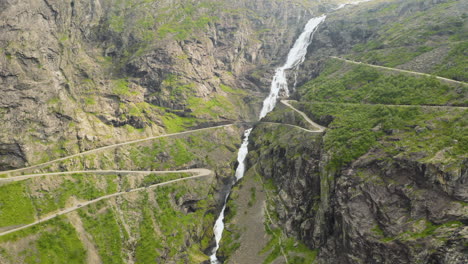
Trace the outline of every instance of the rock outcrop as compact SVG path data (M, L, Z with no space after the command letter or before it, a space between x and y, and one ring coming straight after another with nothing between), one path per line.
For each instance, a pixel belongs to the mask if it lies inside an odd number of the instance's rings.
M465 263L468 259L465 245L467 237L467 221L466 202L468 201L466 159L461 168L453 169L443 164L430 164L407 158L394 158L376 149L371 151L351 164L338 170L331 169L329 162L331 154L324 150L321 136L301 134L286 128L270 127L261 124L252 131L249 159L249 164L262 176L273 181L277 189L273 204L283 230L287 235L298 238L311 248L319 249L317 263Z
M251 119L259 109L258 95L268 89L270 72L284 57L294 39L316 8L311 4L300 1L280 2L265 0L255 2L227 1L83 1L28 0L24 1L3 1L0 16L0 73L1 83L0 114L2 121L0 144L10 152L17 152L19 145L24 164L33 164L53 158L116 142L174 131L208 122L217 122ZM0 170L23 165L4 158Z

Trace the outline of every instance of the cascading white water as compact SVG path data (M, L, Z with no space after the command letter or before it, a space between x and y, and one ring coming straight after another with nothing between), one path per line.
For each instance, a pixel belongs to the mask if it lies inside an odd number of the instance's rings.
M310 19L306 25L304 30L295 43L292 49L289 51L286 63L282 67L278 68L272 82L269 96L265 100L260 115L259 119L263 118L267 114L273 110L276 104L280 92L283 91L286 97L289 95L286 72L287 70L296 69L304 60L307 52L307 48L310 44L312 40L312 36L319 24L325 20L326 16L322 14L322 16ZM216 255L224 228L224 214L229 193L225 195L224 205L216 222L214 228L214 232L216 244L212 254L210 257L211 264L218 264L219 262ZM248 153L248 142L252 127L244 132L244 139L238 153L238 166L235 173L236 179L234 183L241 179L244 175L245 169L245 159Z
M219 262L216 256L216 253L219 248L219 243L221 239L224 228L224 214L229 193L227 193L224 200L224 205L217 220L216 220L214 228L215 242L216 242L215 247L211 256L210 255L210 260L212 264L218 264ZM234 183L241 179L244 175L245 169L245 159L248 153L248 142L249 136L252 130L252 127L244 132L244 139L242 144L238 152L238 158L237 156L238 165L235 173L236 179Z
M248 153L248 141L252 128L248 129L244 132L244 140L239 150L238 155L237 162L238 160L238 166L236 169L235 175L236 177L236 181L240 180L244 175L245 169L245 159Z
M289 51L286 63L281 67L277 69L270 88L270 93L263 103L263 107L260 114L260 119L264 117L273 110L276 104L280 94L280 92L283 92L285 97L289 97L289 91L287 81L286 70L296 69L304 61L307 51L307 47L310 45L314 31L316 30L319 24L325 20L326 16L322 14L322 16L313 18L309 20L304 29L302 33L296 41L292 49Z

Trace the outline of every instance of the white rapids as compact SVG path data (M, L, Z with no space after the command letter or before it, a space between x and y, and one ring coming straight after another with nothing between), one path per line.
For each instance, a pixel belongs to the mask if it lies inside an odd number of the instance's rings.
M224 204L219 216L215 223L214 232L216 244L212 254L210 257L211 264L218 264L219 262L216 256L216 253L219 248L219 243L221 239L224 228L224 222L223 222L225 214L224 213L226 208L226 204L229 194L228 192L225 197ZM253 129L251 128L244 131L244 139L242 144L239 150L237 159L238 163L235 174L236 178L235 183L239 180L244 176L245 168L245 159L248 153L248 141L250 133Z
M307 48L312 41L313 34L317 28L319 24L325 20L327 16L323 15L322 16L313 18L309 20L304 29L302 33L296 41L292 49L289 51L286 63L281 67L276 69L276 72L271 85L270 93L263 103L263 107L260 114L260 119L264 117L273 110L276 105L278 99L281 91L283 92L285 97L289 97L289 92L286 73L287 70L296 69L304 60L307 52Z
M296 70L298 67L305 59L308 47L312 41L313 34L321 22L325 21L326 15L321 15L323 16L313 18L309 20L301 34L296 41L292 49L289 51L286 63L282 67L278 68L272 82L269 95L264 101L259 118L261 119L274 109L280 94L280 92L283 92L285 97L289 97L289 91L287 83L287 70ZM219 243L221 239L224 228L224 214L229 193L226 194L223 207L213 229L215 237L216 244L210 257L211 264L219 264L216 254L219 247ZM237 159L238 161L238 166L235 175L236 178L234 183L241 179L244 175L245 169L245 159L248 153L248 146L249 138L252 128L245 130L243 142L239 150Z

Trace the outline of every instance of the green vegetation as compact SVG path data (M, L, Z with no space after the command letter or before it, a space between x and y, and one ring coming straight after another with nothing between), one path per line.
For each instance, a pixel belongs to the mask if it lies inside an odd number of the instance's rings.
M182 117L175 114L170 113L166 113L162 118L163 123L166 128L167 133L174 133L183 131L192 126L196 124L196 119L192 117Z
M250 192L250 198L248 204L249 208L250 206L251 208L256 201L256 189L255 187L251 187Z
M159 26L157 30L157 34L160 38L164 38L170 36L175 39L181 41L190 38L197 38L194 34L199 30L204 28L209 24L215 22L218 18L212 15L217 8L217 4L210 1L204 1L197 3L192 3L188 2L175 4L179 7L174 6L171 8L165 9L158 19Z
M86 251L81 243L73 226L64 221L56 220L53 228L54 232L43 232L35 242L37 251L31 251L32 254L27 256L24 263L57 263L55 264L66 263L75 264L82 263L86 263Z
M379 237L381 241L385 243L395 241L403 241L424 239L429 237L433 237L443 241L445 241L450 233L446 233L447 229L454 229L458 228L463 227L463 223L456 221L451 221L441 224L436 225L424 219L422 219L413 221L412 226L410 231L406 231L399 234L395 236L386 237L383 230L377 224L371 231Z
M84 103L87 105L95 105L96 103L96 101L94 97L93 96L89 96L89 97L84 98Z
M247 93L243 90L239 89L235 89L229 86L222 84L219 85L221 86L218 86L222 89L221 90L227 93L233 94L237 94L246 95Z
M328 125L329 129L324 138L325 150L333 152L333 157L330 166L338 168L354 160L367 152L373 147L382 146L383 142L387 143L385 148L387 152L395 154L401 152L408 154L424 150L428 161L440 151L450 147L450 151L446 153L443 162L468 154L468 137L466 133L468 111L459 109L444 110L432 109L422 109L416 106L412 107L398 107L378 105L350 105L330 103L303 103L299 105L314 120L322 120L333 116L333 121Z
M124 239L127 239L127 234L122 230L115 214L112 209L104 208L106 202L97 202L99 203L90 205L88 211L79 210L79 214L83 222L83 224L87 232L92 235L94 241L99 252L102 262L112 264L124 263L123 258L123 251L122 251Z
M304 98L310 101L316 101L350 103L387 104L418 105L444 105L448 104L461 105L468 105L468 86L452 87L444 84L440 81L433 77L416 77L406 74L388 75L381 71L368 66L360 65L355 66L347 65L348 70L343 70L344 62L331 60L328 63L323 73L317 78L310 81L299 89Z
M3 252L5 247L4 242L13 242L21 238L34 235L29 243L28 247L24 248L19 254L19 258L14 259L17 261L24 258L23 263L43 263L41 264L52 263L56 264L65 263L70 263L75 264L82 263L86 263L86 251L78 237L74 227L69 224L64 217L59 217L44 223L31 227L0 237L0 255L9 258L14 258L8 254L13 252Z
M124 30L125 24L125 20L123 16L121 15L112 15L109 19L109 28L118 33L122 33Z
M112 91L117 95L122 96L127 96L131 94L129 90L129 83L127 79L119 79L113 81L113 87Z
M171 154L174 158L175 166L179 166L184 164L190 161L195 158L195 156L187 150L187 147L185 141L179 139L175 139L175 144L171 145L170 152Z
M52 105L56 104L60 102L60 99L58 97L54 97L50 99L47 101L47 104Z
M172 173L168 174L150 174L146 176L145 177L140 187L154 185L160 183L191 176L191 174L185 173Z
M415 221L415 225L419 225L423 224L423 229L422 229L418 232L414 232L408 231L398 235L397 239L406 240L415 240L425 238L434 235L434 234L438 229L445 228L455 228L464 227L463 223L462 223L458 221L452 221L437 225L435 225L432 223L426 220L422 219L422 220Z
M161 256L158 250L162 250L163 246L160 239L155 232L153 225L154 220L152 216L151 212L147 206L142 206L142 220L140 223L140 232L141 236L136 245L135 252L136 263L153 263L157 258ZM148 204L148 194L144 193L143 203Z
M266 218L265 227L266 232L270 235L270 240L260 253L263 254L268 254L264 260L263 264L268 264L273 263L276 259L280 257L284 254L288 257L288 263L301 264L313 264L318 254L318 250L316 249L312 250L299 241L298 241L292 237L286 237L282 232L280 228L272 228L272 223ZM272 217L274 219L277 217L272 213L269 214L273 214Z
M30 198L34 204L38 215L44 215L57 210L65 208L69 200L72 196L84 200L92 200L105 195L117 192L117 186L115 182L117 179L117 175L101 175L97 176L90 174L74 174L70 176L45 176L30 182L30 189L37 188L37 183L46 178L47 177L52 178L59 177L64 178L56 188L52 188L46 191L41 189L36 190L35 194ZM99 188L95 183L102 183L104 187Z
M173 205L172 199L176 201L187 194L191 190L183 183L173 185L163 186L154 191L154 195L159 208L159 210L153 212L153 216L161 232L162 232L161 237L164 242L164 252L170 257L172 257L183 252L189 253L188 258L192 258L199 259L201 255L204 255L195 244L190 246L190 250L186 251L186 241L189 234L196 233L203 218L208 205L207 200L198 202L194 205L198 208L197 211L185 213ZM208 259L206 257L202 261Z
M193 97L188 99L189 108L193 111L193 115L197 116L201 116L208 115L212 117L219 117L220 115L224 115L233 109L233 104L225 97L220 95L216 95L216 96L207 101L206 101L201 98Z
M445 57L436 69L434 73L437 75L460 81L468 82L468 71L466 70L468 63L467 53L468 47L468 42L464 42L457 44L453 47L449 53L446 58Z
M0 193L0 227L10 226L30 223L34 221L35 219L34 215L35 209L28 195L28 191L24 182L17 182L0 186L2 189Z
M450 43L466 39L466 14L460 12L460 2L452 0L441 3L435 4L420 11L412 12L400 12L421 1L417 0L402 4L400 4L398 9L394 4L387 3L381 5L382 8L373 12L367 12L356 15L356 17L367 17L368 22L367 27L374 31L374 37L366 42L353 46L353 53L348 56L354 59L360 61L392 67L406 63L418 56ZM386 21L393 21L377 27L372 23L373 19L380 19L383 17L382 16L393 18ZM456 65L447 65L447 70L451 71L452 66L455 71L459 71L454 68L463 69ZM345 30L360 32L353 28L346 28ZM434 18L427 21L427 17ZM448 77L448 74L442 73Z

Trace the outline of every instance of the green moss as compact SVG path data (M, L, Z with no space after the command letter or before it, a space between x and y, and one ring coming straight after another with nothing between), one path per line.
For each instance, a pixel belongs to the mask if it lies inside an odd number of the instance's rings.
M74 174L70 176L59 175L57 176L45 176L38 179L39 180L46 178L44 177L54 178L58 177L65 178L56 188L51 188L46 191L41 189L37 190L33 195L23 198L29 200L34 204L35 210L37 210L36 214L40 216L48 214L57 210L65 208L69 199L73 196L80 199L87 200L92 200L107 194L109 194L117 192L117 187L116 183L117 177L116 175L101 175L97 176L90 174ZM29 189L33 189L33 186L37 186L37 180L28 182ZM107 184L107 188L100 188L95 184L103 182ZM100 177L97 180L96 177Z
M187 117L183 117L170 113L166 113L162 118L163 123L166 128L167 133L174 133L183 131L190 127L194 125L196 121L195 118Z
M325 71L320 77L309 82L300 88L301 94L309 100L333 102L360 103L378 104L419 105L423 104L430 105L443 105L452 104L463 105L466 100L463 95L468 96L468 87L462 87L458 88L445 85L434 77L416 77L406 74L388 75L381 71L368 66L361 65L355 66L347 65L352 68L347 71L338 78L336 78L342 64L334 63L329 63ZM460 94L461 89L462 97Z
M93 97L88 97L84 98L84 101L86 105L95 105L96 103L95 98Z
M196 231L201 219L203 219L204 210L198 210L192 213L184 213L171 206L173 197L176 196L183 197L188 191L187 187L183 184L175 184L177 185L163 186L154 192L155 198L159 206L160 210L154 212L153 216L158 224L164 238L164 247L169 257L172 257L180 253L179 251L185 249L187 235ZM193 250L197 248L192 248ZM201 252L196 253L200 254Z
M180 41L190 38L196 38L195 32L196 32L207 27L207 25L217 20L218 18L211 15L215 9L219 6L209 2L200 2L198 3L185 3L181 6L163 10L165 13L161 14L157 21L161 23L160 24L157 30L157 35L161 38L170 37Z
M111 209L107 209L98 212L96 207L101 205L92 204L87 212L80 210L79 213L82 219L85 230L91 235L100 255L102 262L112 264L124 263L123 258L123 240L126 236L122 231L117 220L115 213Z
M189 108L193 111L193 115L197 116L208 115L212 117L218 117L225 114L233 109L233 104L225 97L220 95L216 95L216 96L212 98L207 101L201 98L193 97L188 99Z
M177 167L182 165L192 160L194 157L187 149L187 147L183 141L179 139L176 139L174 144L172 145L171 146L170 152L173 157L175 164Z
M463 42L458 44L457 44L452 48L447 57L443 59L439 66L438 66L434 72L437 75L443 76L452 79L461 81L468 82L468 73L466 69L468 65L468 59L466 55L466 51L468 50L468 42Z
M19 239L30 236L28 247L25 247L24 250L19 253L21 258L25 258L24 263L31 263L86 263L86 252L73 227L66 221L64 217L59 217L48 221L7 235L0 237L0 243L13 243ZM0 244L0 251L2 250L3 244ZM17 256L10 256L10 258L16 258Z
M54 97L50 99L47 101L47 104L52 105L54 105L60 102L60 99L58 97Z
M125 20L123 16L121 15L112 15L109 19L109 27L114 31L120 33L124 31L125 24Z
M384 231L382 230L378 224L377 224L370 230L375 234L381 237L385 237Z
M53 232L43 232L34 244L37 251L31 250L31 247L22 253L27 255L26 259L26 263L57 263L55 264L66 263L75 264L82 263L86 263L86 252L73 226L66 222L58 220L54 221Z
M356 14L356 17L366 17L368 22L367 27L373 32L375 37L366 38L367 41L354 46L353 53L349 56L357 60L392 67L403 64L412 60L416 57L438 47L443 46L450 42L466 39L467 35L465 28L466 26L464 15L460 15L457 9L457 1L446 1L448 2L431 5L419 11L403 13L397 12L394 5L388 3L380 5L380 9L377 9L372 12L367 12ZM389 18L386 23L381 25L370 21L378 20L383 16ZM349 23L348 27L344 26L343 31L347 30L351 31L355 30L353 23ZM408 5L414 4L420 1L408 2ZM434 17L429 22L426 17ZM454 65L447 65L448 69Z
M332 116L334 121L328 124L329 128L324 138L325 149L333 154L330 166L336 169L354 160L367 152L373 147L377 147L388 140L386 151L402 153L401 145L405 146L404 153L409 153L424 151L427 155L428 160L440 151L449 147L451 151L446 153L445 160L457 159L467 151L466 143L468 139L461 128L466 126L466 116L468 112L460 109L449 109L443 110L437 109L422 109L418 107L398 107L378 105L351 105L331 103L306 103L301 105L304 111L314 120L318 120ZM423 132L418 132L413 128L419 125L423 127ZM390 137L386 135L392 131L399 133ZM396 144L392 141L395 137L399 138ZM430 129L424 129L428 124L432 124Z
M153 224L154 219L151 212L147 206L143 206L142 211L142 220L139 226L141 235L139 239L136 244L135 253L136 263L153 263L157 258L161 256L159 250L163 249L162 240L156 233ZM143 203L148 203L148 195L145 193Z
M173 173L169 174L151 174L145 177L142 183L142 187L144 186L148 186L172 180L183 178L191 176L191 174L183 173Z
M26 188L25 182L19 182L7 184L0 186L0 227L10 226L24 224L32 223L35 219L34 215L35 209L30 199L29 200L28 192Z
M126 96L130 95L129 87L129 83L127 79L119 79L113 81L113 87L112 91L117 95L122 96Z
M221 90L227 93L234 94L239 94L246 95L247 93L243 90L239 89L235 89L229 86L222 84L219 85L221 86L218 86L222 89ZM232 73L231 74L232 76Z

